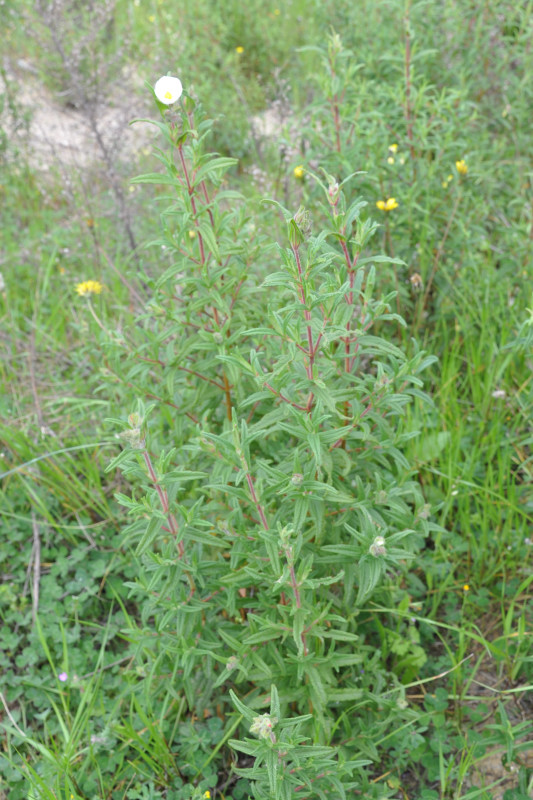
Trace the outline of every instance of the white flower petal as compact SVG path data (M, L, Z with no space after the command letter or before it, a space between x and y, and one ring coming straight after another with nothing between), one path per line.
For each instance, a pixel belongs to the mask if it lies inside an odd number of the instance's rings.
M163 76L155 83L154 90L156 96L159 101L167 105L170 105L176 102L180 97L183 90L181 82L178 78L170 76Z

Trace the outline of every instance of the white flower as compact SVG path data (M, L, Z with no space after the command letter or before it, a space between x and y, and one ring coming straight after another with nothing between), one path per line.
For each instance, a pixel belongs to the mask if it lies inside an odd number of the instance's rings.
M181 82L178 78L170 76L162 76L156 83L154 87L155 94L158 100L166 105L170 105L176 102L180 97L183 91Z

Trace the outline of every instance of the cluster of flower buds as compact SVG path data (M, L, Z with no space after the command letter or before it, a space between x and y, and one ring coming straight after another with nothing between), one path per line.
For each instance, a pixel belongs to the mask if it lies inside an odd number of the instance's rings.
M263 739L270 739L274 744L276 738L272 730L273 726L278 723L278 718L265 713L259 716L253 718L253 722L250 728L250 733L252 733Z
M139 414L135 412L128 416L128 421L131 427L120 434L120 438L126 441L133 449L142 450L145 448L145 440L141 428L143 420Z
M342 52L343 48L342 41L340 37L337 33L334 33L329 37L328 52L330 59L335 56Z

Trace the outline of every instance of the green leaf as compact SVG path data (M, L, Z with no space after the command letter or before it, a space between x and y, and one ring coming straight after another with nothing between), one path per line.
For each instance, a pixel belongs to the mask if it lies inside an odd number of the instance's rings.
M360 605L371 593L376 588L384 570L384 563L381 556L375 557L369 553L360 558L358 570L359 583L358 592L356 600L356 605Z
M257 712L249 708L242 703L234 692L230 689L229 693L232 701L234 705L241 715L251 723L256 715L257 717Z

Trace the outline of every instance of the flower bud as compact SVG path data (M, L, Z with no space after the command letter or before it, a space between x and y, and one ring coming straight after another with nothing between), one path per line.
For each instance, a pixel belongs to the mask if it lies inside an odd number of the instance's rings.
M383 556L386 555L385 539L381 536L377 536L374 540L369 549L369 553L375 557Z
M340 190L339 183L332 178L328 187L328 198L330 205L335 206L338 201Z
M292 526L286 526L279 530L279 536L281 545L284 550L288 550L290 546L290 542L291 536L293 532Z
M297 247L304 243L306 237L310 234L311 230L310 215L302 205L298 210L293 219L290 220L288 224L288 235L290 243L293 247Z
M330 56L336 55L343 51L343 47L342 42L340 37L337 33L333 33L329 38L329 42L328 51Z
M133 449L143 450L145 446L145 441L142 435L140 428L137 427L123 431L120 435L120 438L127 442Z
M278 723L278 718L265 713L265 714L255 717L254 716L253 722L250 728L250 733L252 733L263 739L270 739L271 741L275 741L275 737L272 731L273 726Z

